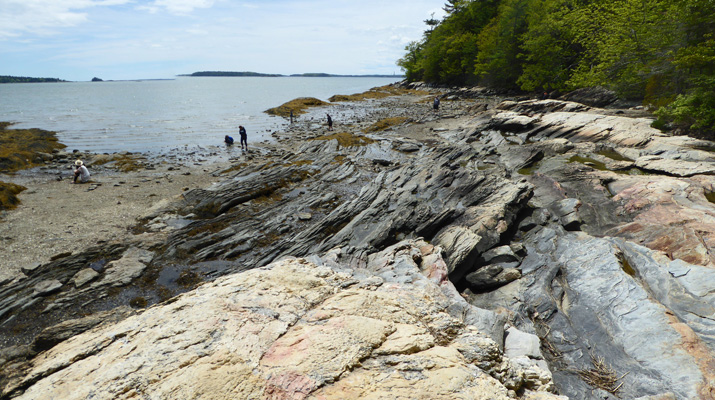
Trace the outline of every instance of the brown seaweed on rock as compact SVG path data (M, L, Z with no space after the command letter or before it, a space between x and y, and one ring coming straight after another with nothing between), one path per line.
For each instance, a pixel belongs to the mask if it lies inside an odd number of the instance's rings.
M6 129L13 124L6 122L0 122L0 172L13 172L39 164L43 161L43 154L51 154L53 150L57 150L67 147L59 142L54 132L38 129Z
M50 153L65 147L56 137L54 132L37 129L7 129L13 123L5 122L0 122L0 172L10 173L37 165L48 159L51 159ZM0 210L13 209L19 204L19 199L15 196L27 188L15 184L0 182Z

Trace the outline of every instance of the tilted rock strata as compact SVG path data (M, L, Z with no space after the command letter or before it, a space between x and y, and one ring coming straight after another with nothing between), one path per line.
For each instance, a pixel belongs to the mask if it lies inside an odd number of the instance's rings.
M187 192L168 212L184 220L164 240L121 246L103 256L113 269L126 266L126 277L142 275L121 288L130 293L164 268L170 270L180 263L207 279L257 267L287 256L299 256L333 271L322 277L349 275L335 295L315 299L315 308L328 317L316 317L309 305L291 314L259 307L245 312L252 318L279 327L266 334L279 340L260 346L259 374L241 376L240 382L257 381L263 393L321 394L346 398L440 381L437 397L452 385L431 372L473 371L475 366L497 382L461 375L454 382L465 391L494 383L494 398L548 380L542 373L546 364L553 373L553 386L561 394L575 399L713 399L713 318L715 301L712 294L713 143L684 137L670 137L650 127L650 119L635 110L604 110L558 100L495 102L483 90L454 90L438 114L430 111L428 101L382 99L365 123L372 119L406 115L412 121L372 135L357 145L322 136L317 123L294 126L277 136L281 145L262 161L237 165L219 186ZM49 310L39 315L44 319L63 309L70 314L80 293L99 297L107 293L109 269L86 270L98 255L75 255L28 272L29 279L2 288L4 321L25 322L27 310ZM411 309L410 303L425 305L417 296L427 293L431 313L420 316L418 326L376 317L365 310L337 315L327 304L340 301L340 306L365 292ZM16 394L51 371L41 372L22 385L15 378L24 376L28 365L40 365L16 347L0 353L0 359L11 359ZM94 325L92 321L58 326L41 336L48 347ZM419 252L392 245L420 236L444 250L441 254L422 245ZM338 330L349 327L344 345L321 347ZM319 345L320 353L303 354L310 337L325 338ZM518 369L497 367L502 349ZM139 227L140 237L152 237L154 222ZM447 280L449 278L476 307L469 307ZM472 361L469 367L451 367L459 356ZM284 363L294 369L285 374L269 374ZM388 288L397 290L404 301L385 295ZM542 392L520 393L524 398L538 398ZM197 385L198 391L211 383L208 376ZM415 271L413 262L428 279L404 271ZM430 285L439 285L442 295L434 295ZM380 367L396 367L386 377ZM198 296L206 285L181 300ZM352 135L361 134L358 127L350 127ZM263 327L251 328L259 337ZM117 274L113 282L125 283Z
M336 263L340 255L334 251L327 262L334 267L314 264L303 259L287 259L266 267L222 278L114 325L91 331L63 342L37 358L25 377L5 387L4 396L22 399L53 398L71 399L184 398L264 398L268 399L423 398L440 399L471 398L509 399L518 391L531 399L531 391L541 392L539 399L561 399L547 391L552 388L549 373L536 365L515 363L503 356L498 344L454 314L458 308L463 316L472 308L459 296L447 280L424 276L419 270L434 271L446 268L437 248L418 242L400 244L371 257L365 268L353 269Z
M648 126L649 120L599 115L597 110L538 114L546 107L556 107L557 101L506 103L498 108L512 111L508 115L493 110L494 118L482 115L476 122L505 136L504 140L486 138L475 129L464 140L481 149L497 146L498 157L515 166L538 148L542 156L527 163L526 180L535 186L532 204L541 207L521 222L515 238L525 247L526 256L519 265L520 279L486 292L469 294L470 302L480 307L509 310L518 329L539 335L560 392L584 399L599 399L617 394L621 398L705 399L715 397L715 346L712 317L715 312L715 300L708 289L715 280L711 253L713 204L707 199L713 188L712 169L715 163L712 153L698 149L708 144L691 138L668 137ZM587 384L590 372L598 370L613 383ZM513 122L521 112L532 118L528 127L516 130ZM508 143L516 136L523 144L512 151ZM636 175L622 173L627 168L638 168ZM507 126L500 130L500 121L507 121Z

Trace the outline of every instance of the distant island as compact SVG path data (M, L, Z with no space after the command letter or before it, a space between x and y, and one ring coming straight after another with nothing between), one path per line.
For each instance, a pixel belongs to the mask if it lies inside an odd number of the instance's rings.
M8 76L4 76L0 75L0 83L33 83L56 82L65 82L67 81L56 78L40 78L28 77Z
M191 74L179 75L180 76L205 77L280 77L285 75L275 74L266 74L254 72L242 72L220 71L202 71L200 72L195 72Z
M199 72L195 72L191 74L184 74L178 76L203 77L373 77L396 78L403 78L405 75L380 75L376 74L364 75L339 75L323 73L308 73L287 75L277 74L269 74L254 72L248 72L246 71L242 72L220 71L203 71Z

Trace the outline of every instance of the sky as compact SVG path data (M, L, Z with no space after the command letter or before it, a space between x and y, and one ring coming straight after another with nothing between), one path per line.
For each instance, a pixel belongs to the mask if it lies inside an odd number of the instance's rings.
M199 71L247 71L290 75L317 72L335 74L402 74L395 62L405 54L404 48L409 42L421 39L426 27L423 20L443 17L444 0L90 0L0 0L0 75L58 78L73 81L87 81L95 77L107 80L142 79L163 79Z

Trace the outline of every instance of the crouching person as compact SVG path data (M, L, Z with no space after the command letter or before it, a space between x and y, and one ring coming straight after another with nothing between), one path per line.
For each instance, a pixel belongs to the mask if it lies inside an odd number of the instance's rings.
M74 178L72 183L84 183L88 182L90 178L90 174L87 168L81 160L76 160L75 163Z

